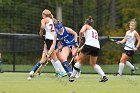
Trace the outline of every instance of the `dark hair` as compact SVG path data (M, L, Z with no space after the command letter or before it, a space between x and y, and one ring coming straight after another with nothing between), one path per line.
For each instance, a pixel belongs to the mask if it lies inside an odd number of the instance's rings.
M90 16L85 20L84 24L88 24L88 25L92 26L94 20L93 20L91 16Z

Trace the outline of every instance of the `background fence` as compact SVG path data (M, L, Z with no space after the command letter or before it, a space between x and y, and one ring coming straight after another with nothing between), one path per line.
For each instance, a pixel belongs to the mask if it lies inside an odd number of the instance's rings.
M1 59L2 61L2 70L7 71L27 71L31 70L34 64L39 60L40 60L43 47L43 42L38 35L40 27L40 20L42 19L41 14L44 9L49 9L56 18L63 20L64 25L69 27L73 29L78 33L85 19L90 15L94 18L94 23L93 27L97 30L100 36L105 36L109 35L113 36L122 37L128 29L128 23L132 18L136 18L137 22L138 22L136 30L140 28L139 8L140 1L138 0L130 1L132 0L0 0L0 52L2 55ZM101 50L100 55L98 60L98 64L102 66L106 73L115 73L118 68L118 63L122 52L124 48L112 42L107 39L101 38L100 40L101 46ZM139 60L140 52L136 52L134 56L130 59L132 63L140 68ZM88 65L87 57L85 61L85 66L82 68L84 73L90 73L94 71ZM49 64L47 67L46 71L50 72L54 71L53 67ZM130 73L130 71L127 67L124 72L126 73ZM139 70L136 74L140 74ZM69 57L69 61L70 59L72 57Z

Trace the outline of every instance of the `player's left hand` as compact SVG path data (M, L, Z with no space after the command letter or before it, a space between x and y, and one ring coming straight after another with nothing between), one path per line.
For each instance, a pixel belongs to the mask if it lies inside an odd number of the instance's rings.
M50 60L51 59L51 55L48 53L46 56L47 60Z
M138 51L138 48L136 47L132 50L137 51Z
M40 37L43 38L43 32L39 32Z

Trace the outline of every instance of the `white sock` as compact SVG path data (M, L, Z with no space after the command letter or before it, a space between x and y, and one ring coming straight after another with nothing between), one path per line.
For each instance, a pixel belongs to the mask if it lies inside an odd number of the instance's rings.
M60 71L56 64L55 65L55 61L52 59L51 58L51 62L55 70L55 72L60 72Z
M124 63L119 63L119 68L118 72L121 76L122 74L122 72L124 68Z
M126 66L130 67L133 71L134 70L134 66L128 61L126 61Z
M58 59L56 62L55 60L55 64L59 69L60 71L66 73L66 72L61 63Z
M79 69L80 69L81 65L79 62L76 62L74 66L75 67ZM78 71L73 68L73 71L71 76L75 77Z
M101 77L105 76L105 74L99 65L96 64L94 67L94 69Z

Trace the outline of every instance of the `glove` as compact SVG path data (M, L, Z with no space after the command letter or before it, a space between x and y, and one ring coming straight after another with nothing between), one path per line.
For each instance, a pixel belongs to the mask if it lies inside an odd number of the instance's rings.
M79 43L77 42L75 42L75 47L78 47L79 45Z

